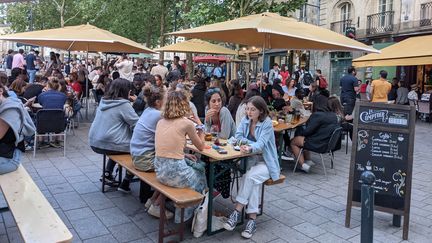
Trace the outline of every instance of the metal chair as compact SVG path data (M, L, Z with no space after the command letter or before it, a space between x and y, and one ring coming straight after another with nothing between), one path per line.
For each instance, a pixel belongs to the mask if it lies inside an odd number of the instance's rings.
M320 152L314 151L306 148L308 151L319 153L321 158L321 162L324 172L326 178L327 178L327 174L325 165L324 163L323 154L329 154L331 158L331 168L335 170L333 165L334 159L334 153L333 153L335 150L341 135L342 129L341 127L337 127L333 132L328 142L328 145L326 151L322 153ZM303 147L301 149L296 161L294 168L293 173L295 173L299 160L299 159L305 148ZM336 175L336 170L335 173Z
M418 101L418 112L421 116L423 121L424 120L426 121L428 120L430 121L431 110L430 103L429 101Z
M66 156L66 122L64 112L62 109L40 109L36 114L36 129L34 137L34 144L33 157L35 157L37 146L37 137L44 137L54 135L63 135L64 139L63 148L64 146L64 156Z

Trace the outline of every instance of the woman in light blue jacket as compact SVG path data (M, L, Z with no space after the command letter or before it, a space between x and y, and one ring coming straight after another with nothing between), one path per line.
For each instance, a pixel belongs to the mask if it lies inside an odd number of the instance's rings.
M240 234L245 238L251 238L256 231L256 225L255 221L259 208L259 195L261 184L270 178L275 181L279 179L280 175L280 167L278 161L273 127L271 119L268 117L269 113L266 103L262 97L258 96L254 96L248 100L246 109L247 115L241 122L235 134L236 139L243 141L247 141L249 145L242 145L239 150L243 153L255 153L259 154L248 157L248 165L252 166L243 177L243 182L236 198L237 203L235 209L229 217L228 221L224 224L224 228L230 231L234 229L240 217L242 208L247 205L247 213L249 216L249 220L244 231Z

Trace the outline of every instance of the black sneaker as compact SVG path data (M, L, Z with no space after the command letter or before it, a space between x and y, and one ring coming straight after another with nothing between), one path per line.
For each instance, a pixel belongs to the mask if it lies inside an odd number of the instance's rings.
M105 181L106 185L110 186L111 187L118 187L120 183L118 182L120 181L116 181L114 177L113 177L111 173L107 172L105 172ZM101 175L100 181L102 182L102 177Z
M120 185L117 190L125 193L129 193L131 192L130 185L130 181L125 179L125 181L124 179Z
M256 224L255 220L250 219L247 224L244 231L241 234L241 236L247 239L250 239L256 231L257 230L256 225Z
M240 213L236 210L234 210L230 215L227 221L227 222L223 223L225 224L223 225L226 230L230 231L234 230L240 217Z

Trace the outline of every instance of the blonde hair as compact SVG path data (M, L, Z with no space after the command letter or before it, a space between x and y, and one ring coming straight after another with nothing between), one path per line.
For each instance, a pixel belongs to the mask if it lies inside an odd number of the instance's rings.
M186 115L191 113L188 98L185 92L183 91L170 91L168 94L164 107L162 114L163 118L168 119L174 119L183 117Z

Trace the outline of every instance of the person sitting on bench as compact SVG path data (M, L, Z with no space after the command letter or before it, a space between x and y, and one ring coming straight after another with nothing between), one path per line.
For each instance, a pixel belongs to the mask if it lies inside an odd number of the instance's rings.
M162 114L162 118L157 124L155 136L155 148L156 155L154 163L157 180L165 185L180 188L190 188L201 193L207 188L205 173L205 169L203 165L199 163L194 155L184 153L184 147L186 144L186 137L187 135L198 150L202 151L205 145L204 140L204 132L200 129L196 130L194 122L184 116L191 113L188 98L184 91L171 91L168 94ZM184 220L186 221L193 216L194 208L186 208L184 212ZM175 222L178 223L181 221L180 212L176 207L175 218Z
M22 152L25 152L24 141L24 136L33 136L36 129L29 114L25 109L21 101L17 98L9 97L6 88L0 82L0 174L8 173L16 170L20 163Z
M274 133L272 122L269 116L269 111L265 100L259 96L254 96L247 101L247 116L243 118L240 125L237 129L235 138L242 141L247 141L248 145L242 145L239 150L243 153L262 153L259 155L254 155L248 158L248 167L251 167L242 178L241 186L237 196L235 209L230 215L228 220L224 225L225 229L231 231L236 227L237 223L241 216L242 209L247 205L247 213L249 216L249 220L241 236L248 239L256 232L256 224L255 220L259 209L259 196L260 188L264 182L270 178L276 182L280 177L280 166L279 166Z
M125 79L118 78L111 83L108 91L101 100L97 110L95 118L89 130L89 143L93 151L100 154L112 155L119 154L129 154L130 146L130 142L132 135L133 128L137 122L139 118L132 107L129 100L131 85L129 81ZM110 159L107 164L105 174L103 176L110 186L119 186L112 174L116 163ZM127 174L126 179L132 179L133 175Z

